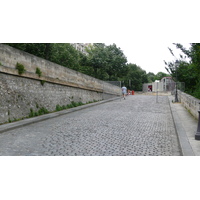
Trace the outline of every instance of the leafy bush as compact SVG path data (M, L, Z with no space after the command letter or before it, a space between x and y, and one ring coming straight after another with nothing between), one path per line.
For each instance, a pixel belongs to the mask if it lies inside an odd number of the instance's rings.
M43 107L39 109L38 114L40 115L49 113L49 111L45 108Z
M43 107L39 109L38 112L34 111L33 110L31 107L30 112L29 117L33 117L45 114L49 113L49 111L45 108Z
M25 69L23 65L19 63L16 64L16 68L18 71L19 75L23 74L26 70Z
M42 74L42 73L40 69L40 68L37 67L36 70L36 75L37 73L40 78Z
M56 111L58 111L62 110L62 107L60 105L56 105Z
M33 109L31 107L29 117L34 117L35 116L34 113Z
M67 107L68 108L72 108L75 107L71 104L68 104Z
M78 106L84 105L84 102L83 104L80 100L80 102L78 102Z
M77 107L78 105L76 102L72 101L71 103L73 107Z
M46 80L40 80L42 87L44 85L45 81Z
M61 107L63 111L65 109L68 107L64 105Z

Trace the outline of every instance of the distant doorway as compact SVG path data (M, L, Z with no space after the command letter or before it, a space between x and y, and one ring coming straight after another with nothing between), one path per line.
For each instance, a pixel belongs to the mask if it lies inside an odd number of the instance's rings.
M152 85L148 85L148 91L150 91L151 93L152 89Z

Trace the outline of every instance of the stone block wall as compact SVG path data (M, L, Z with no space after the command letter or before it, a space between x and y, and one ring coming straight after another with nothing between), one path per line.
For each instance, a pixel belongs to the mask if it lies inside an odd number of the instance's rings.
M60 106L69 104L73 101L78 102L80 101L84 103L95 100L97 101L121 95L121 88L102 81L78 72L56 64L46 60L16 49L6 45L0 44L0 124L17 119L29 116L30 110L37 111L42 107L46 108L49 112L56 110L56 105L60 105ZM26 72L19 76L16 66L17 63L23 64L25 68ZM40 69L43 74L40 78L36 73L36 68Z
M179 102L180 100L181 102L186 109L197 119L199 118L198 110L200 110L200 99L198 99L179 90L178 93Z

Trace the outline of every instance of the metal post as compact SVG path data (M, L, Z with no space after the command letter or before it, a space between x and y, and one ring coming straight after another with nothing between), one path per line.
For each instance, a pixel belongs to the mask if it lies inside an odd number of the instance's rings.
M199 117L198 122L197 131L195 135L195 140L200 140L200 108L198 112L199 113ZM199 102L199 104L200 104L200 103Z
M178 98L177 89L177 66L179 66L179 61L177 59L175 63L176 77L176 87L175 98L175 102L178 102Z
M155 82L157 83L156 89L157 87L156 96L156 103L158 103L158 82L160 81L156 80Z
M158 81L157 84L157 97L156 101L158 104Z
M121 89L122 87L122 81L120 81L120 90L121 88L120 92L121 91L120 94L120 102L122 98L122 89Z
M176 87L175 98L175 102L178 102L178 98L177 87L177 81L176 83Z

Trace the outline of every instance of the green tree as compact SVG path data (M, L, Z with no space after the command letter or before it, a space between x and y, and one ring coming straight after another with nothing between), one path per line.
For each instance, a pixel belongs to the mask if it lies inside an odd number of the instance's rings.
M79 53L71 44L67 43L54 43L53 45L52 52L51 61L63 66L79 71L80 67L80 63L79 65L80 59L80 55Z
M153 72L149 72L147 75L148 84L149 83L154 82L156 80L156 76Z
M37 56L48 60L49 59L51 59L52 52L52 48L53 44L49 43L11 43L7 44L13 47L29 53Z
M170 75L163 72L158 72L155 77L156 80L160 80L164 77L166 77L170 76ZM154 79L154 81L155 81L155 80Z
M177 72L174 67L174 61L168 62L168 64L165 60L165 63L167 67L166 68L175 80L176 74L177 73L177 77L179 82L185 82L185 91L190 94L198 98L200 98L200 44L198 43L191 43L191 48L187 49L182 45L178 43L173 44L184 53L184 56L180 54L180 58L175 59L179 61L179 65L177 68ZM171 49L171 54L175 57L172 50ZM189 61L186 60L187 56L189 59Z
M93 67L89 65L88 56L80 52L79 53L79 59L80 57L79 62L80 65L79 72L86 74L90 76L94 76L94 72Z
M132 90L141 91L142 89L143 84L148 82L148 80L147 75L145 70L141 69L141 67L140 67L135 64L129 63L128 66L128 72L126 76L124 76L125 84L126 86L127 84L127 88Z
M108 74L108 78L110 81L113 80L117 80L119 78L124 76L128 72L128 68L126 64L127 63L127 59L124 54L122 50L115 45L117 44L113 44L106 47L106 73Z
M93 69L93 76L100 79L105 80L117 80L121 77L127 73L127 69L128 69L126 65L127 60L121 49L116 46L115 44L107 46L105 44L99 43L95 43L92 47L88 48L87 65L87 66L91 66Z
M106 49L105 51L106 45L102 43L94 43L91 47L87 49L88 54L87 57L87 65L92 67L94 69L91 72L94 77L96 78L100 78L102 74L105 70L106 64Z

